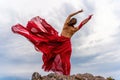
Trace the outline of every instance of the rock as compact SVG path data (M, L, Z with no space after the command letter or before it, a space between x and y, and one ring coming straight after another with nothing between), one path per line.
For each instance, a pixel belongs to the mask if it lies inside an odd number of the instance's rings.
M94 80L94 76L91 74L86 73L84 74L77 74L75 77L75 79L82 80Z
M34 72L32 76L32 80L42 80L42 79L41 75L37 72Z
M71 76L62 75L55 73L51 73L45 76L41 76L38 72L34 72L32 76L32 80L110 80L110 79L107 78L108 79L103 78L105 77L99 76L95 76L89 73L82 74L70 75ZM111 79L112 80L113 80L115 79Z
M95 76L95 80L108 80L104 78L105 77L99 76Z

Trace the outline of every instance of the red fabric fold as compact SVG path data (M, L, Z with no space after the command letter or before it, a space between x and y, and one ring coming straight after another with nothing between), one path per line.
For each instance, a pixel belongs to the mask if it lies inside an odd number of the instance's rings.
M28 40L34 44L36 50L43 53L42 58L43 62L43 66L42 67L45 71L49 71L58 72L65 75L69 75L70 74L70 70L71 66L70 62L71 50L72 52L70 38L67 38L63 36L59 36L57 31L49 24L43 19L38 16L33 18L32 18L28 23L26 27L22 26L21 24L17 24L13 26L12 25L12 30L13 32L21 35L28 39Z

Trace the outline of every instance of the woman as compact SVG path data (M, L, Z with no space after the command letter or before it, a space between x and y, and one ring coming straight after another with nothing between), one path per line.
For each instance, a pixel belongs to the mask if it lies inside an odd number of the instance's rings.
M28 22L27 26L25 27L20 24L15 24L17 25L12 26L12 31L15 33L17 33L25 37L31 42L34 44L36 50L43 53L42 57L43 63L42 67L44 70L45 71L51 71L60 73L66 75L70 75L71 64L70 63L71 51L72 51L71 47L71 43L70 39L75 32L77 31L85 24L91 19L92 15L91 15L87 18L81 22L79 26L75 27L73 26L76 24L77 20L74 18L71 19L71 17L81 12L83 12L83 10L79 10L81 11L78 11L69 15L66 20L64 24L63 31L62 29L61 36L59 36L57 31L49 24L43 19L38 16L33 18L29 21Z
M71 38L73 34L77 31L85 24L91 19L92 15L91 15L80 23L81 24L76 27L73 26L77 23L77 19L76 18L72 18L71 20L71 17L79 13L83 12L83 10L79 10L81 11L78 11L69 15L66 20L61 34L62 35L66 37Z

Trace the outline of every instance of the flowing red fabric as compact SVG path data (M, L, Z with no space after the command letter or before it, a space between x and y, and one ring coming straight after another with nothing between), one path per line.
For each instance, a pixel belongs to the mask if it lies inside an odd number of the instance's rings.
M31 42L34 44L36 50L43 53L42 57L43 63L42 67L45 71L49 71L58 72L65 75L70 75L70 70L71 66L70 62L71 50L72 52L70 38L67 38L63 36L59 36L57 31L49 24L43 19L38 16L33 18L32 18L28 23L26 27L25 27L20 24L19 24L12 26L12 30L13 32L21 35L25 37Z

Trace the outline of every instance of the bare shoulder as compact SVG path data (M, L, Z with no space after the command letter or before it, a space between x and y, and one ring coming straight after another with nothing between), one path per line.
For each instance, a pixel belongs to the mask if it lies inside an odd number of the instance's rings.
M74 30L75 32L79 30L79 28L78 27L74 27Z
M67 23L64 23L63 28L64 30L64 28L68 28L69 27Z

